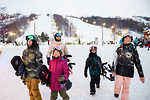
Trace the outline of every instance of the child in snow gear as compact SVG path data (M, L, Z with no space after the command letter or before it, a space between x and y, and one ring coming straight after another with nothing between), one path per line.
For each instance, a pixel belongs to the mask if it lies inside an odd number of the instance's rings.
M42 54L39 50L39 47L36 40L35 36L31 35L27 35L29 36L26 36L27 44L27 49L24 50L22 56L22 61L24 65L25 69L25 79L27 87L29 90L29 92L30 100L42 100L41 95L39 91L38 85L39 81L39 78L37 76L37 69L41 64L42 66L43 61L42 60Z
M63 87L61 87L61 82L66 81L67 81L67 80L69 76L69 68L67 64L67 59L64 59L62 56L62 49L58 46L54 46L53 49L53 56L51 61L50 59L49 66L49 70L51 73L50 83L51 95L50 100L56 100L57 98L58 93L59 91L60 95L63 99L64 100L69 100L69 97L67 93L66 94L66 90L63 90Z
M53 44L51 44L47 53L47 62L49 66L49 62L51 58L51 54L53 53L53 47L56 46L60 46L62 50L62 56L67 55L68 55L68 50L66 46L66 45L61 42L61 34L57 33L54 35L54 38L55 40ZM53 56L53 55L52 54L52 56Z
M134 63L138 71L140 79L144 84L145 80L142 68L139 57L137 50L136 50L131 42L133 41L131 40L133 40L131 35L130 34L126 34L128 35L123 36L123 42L120 47L118 47L115 53L115 58L113 62L113 75L117 77L116 78L114 90L114 95L115 97L119 97L119 95L121 91L121 86L123 85L121 97L121 100L128 100L129 92L129 86L131 78L133 78L134 72Z
M90 51L89 56L86 60L86 62L84 71L84 75L87 79L88 75L87 74L87 70L89 67L90 78L91 76L90 87L90 95L95 95L96 90L95 89L95 85L96 83L96 87L99 88L100 86L100 75L102 72L103 71L101 58L97 55L97 47L96 46L92 46L91 48L90 46ZM99 62L100 66L98 64Z

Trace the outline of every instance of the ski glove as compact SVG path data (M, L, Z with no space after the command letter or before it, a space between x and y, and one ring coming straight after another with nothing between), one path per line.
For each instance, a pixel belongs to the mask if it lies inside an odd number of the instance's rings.
M59 82L64 81L65 77L62 75L60 75L58 79L58 81L61 81Z
M84 73L85 78L89 77L88 76L87 73Z
M49 66L50 59L52 58L48 57L47 58L47 63Z

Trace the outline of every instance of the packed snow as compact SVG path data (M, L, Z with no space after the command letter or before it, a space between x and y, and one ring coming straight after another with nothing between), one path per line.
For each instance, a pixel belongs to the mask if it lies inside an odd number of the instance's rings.
M121 98L117 99L113 96L114 82L108 81L110 80L104 79L101 75L101 79L100 88L96 90L96 94L95 96L91 96L89 95L90 91L89 87L90 85L89 81L90 83L89 73L87 79L85 78L83 73L84 71L85 61L88 56L89 52L89 49L90 45L67 45L69 52L69 53L74 57L70 58L71 62L75 62L76 64L73 68L73 75L70 75L70 80L72 81L73 85L71 89L67 92L70 96L70 100L118 100ZM0 93L0 100L29 100L28 90L26 86L22 83L21 79L15 75L15 72L10 63L12 57L16 55L22 56L22 53L26 46L15 47L13 46L8 46L4 47L1 47L0 50L2 50L2 54L0 56L0 62L1 66L0 67L0 82L1 86ZM146 50L148 49L146 48L137 48L137 49L139 53L145 76L146 80L144 84L140 82L137 72L135 67L135 76L132 80L131 79L129 100L150 100L150 94L149 89L150 91L149 83L150 85L150 80L148 79L150 76L149 69L150 71L149 63L150 55L149 57L150 52ZM104 45L103 48L100 44L98 47L98 54L102 59L103 62L106 62L111 63L113 59L113 54L116 49L119 45L113 46L115 45ZM40 84L39 86L42 97L43 100L49 100L50 98L50 89L47 87ZM44 45L40 45L40 50L43 54L43 58L44 64L48 67L47 63L46 62L46 52L48 51L48 47L49 47L46 42ZM61 97L59 95L58 100L61 100Z

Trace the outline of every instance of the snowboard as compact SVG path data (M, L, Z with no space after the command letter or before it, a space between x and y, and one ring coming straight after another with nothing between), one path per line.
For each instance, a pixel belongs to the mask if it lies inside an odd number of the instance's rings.
M11 64L15 71L16 71L15 74L15 75L19 76L19 67L21 64L22 62L23 64L21 57L19 56L14 56L11 60Z
M49 70L45 65L40 65L42 66L39 66L37 70L37 74L40 80L46 83L46 84L50 84L50 78L51 74Z
M13 68L16 72L15 73L16 76L21 76L21 79L24 79L25 78L25 74L24 69L25 71L24 65L20 56L14 56L11 60L11 64ZM25 80L21 81L25 84L23 85L26 85Z

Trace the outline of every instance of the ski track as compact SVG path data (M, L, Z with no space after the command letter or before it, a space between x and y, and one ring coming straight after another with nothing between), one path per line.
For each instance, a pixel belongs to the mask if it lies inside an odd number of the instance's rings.
M73 68L73 75L70 75L70 79L73 83L73 87L67 92L70 97L70 100L120 100L121 94L117 99L113 97L114 82L109 81L101 76L101 81L100 88L96 90L96 95L94 96L90 96L89 94L90 88L89 90L90 81L89 72L88 74L88 78L84 78L84 69L86 58L88 57L89 51L89 45L67 45L69 53L74 57L70 58L71 62L75 62L76 64ZM27 88L18 77L14 76L15 72L12 67L10 63L12 57L16 55L18 55L22 56L22 53L26 46L15 47L11 46L6 46L8 47L1 47L0 50L2 50L2 55L0 55L0 87L1 85L0 92L0 100L29 100L28 90ZM136 69L135 67L135 72L134 77L131 81L130 88L129 100L150 100L150 91L149 93L150 88L149 83L150 85L150 81L149 79L150 75L149 71L150 71L149 63L150 55L149 57L150 52L145 48L138 48L139 55L142 63L146 81L145 82L144 84L140 82L140 80ZM103 62L106 62L111 63L113 58L113 54L116 49L119 46L107 45L102 46L98 46L98 54L101 58ZM43 100L49 100L50 98L50 90L47 86L39 85L40 90L42 97ZM45 43L45 45L40 45L40 50L43 54L43 59L44 63L48 68L47 64L46 55L49 46ZM58 96L58 100L62 100L60 96Z

